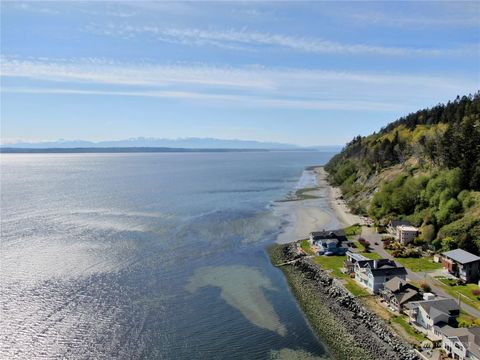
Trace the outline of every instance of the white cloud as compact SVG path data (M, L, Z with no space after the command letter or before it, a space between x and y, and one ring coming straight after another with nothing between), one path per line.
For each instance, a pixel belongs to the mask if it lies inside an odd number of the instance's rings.
M407 74L345 72L283 68L268 68L259 66L239 67L235 68L185 64L161 65L148 63L136 64L122 63L98 58L56 60L32 58L3 57L1 64L1 76L8 79L9 87L3 87L2 92L19 92L34 93L148 97L152 98L175 99L182 101L199 101L205 104L235 105L274 108L289 108L319 110L333 109L385 111L390 110L400 110L418 101L429 104L433 98L437 101L477 90L478 79L453 78ZM26 89L12 86L18 78L27 79L33 83Z
M390 56L436 56L459 53L472 52L472 47L466 47L459 49L440 49L382 46L367 44L352 44L342 43L311 37L306 37L248 31L231 30L212 30L185 28L166 28L155 26L133 26L129 25L119 26L110 23L108 26L89 26L86 30L106 35L127 38L132 38L142 34L154 37L157 41L197 46L209 45L222 48L252 50L259 46L264 46L308 53L319 53L342 54L350 55L355 54Z

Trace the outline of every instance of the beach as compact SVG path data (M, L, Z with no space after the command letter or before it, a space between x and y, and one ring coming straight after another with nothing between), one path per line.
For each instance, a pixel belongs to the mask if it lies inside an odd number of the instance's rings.
M276 242L281 244L307 238L312 231L316 231L334 229L346 227L358 223L364 223L361 217L350 212L347 205L341 198L341 190L330 185L327 179L327 173L322 166L316 168L305 170L299 183L296 190L308 189L312 189L301 194L316 197L314 198L300 198L287 201L277 202L274 208L275 213L286 220L287 224L277 238Z

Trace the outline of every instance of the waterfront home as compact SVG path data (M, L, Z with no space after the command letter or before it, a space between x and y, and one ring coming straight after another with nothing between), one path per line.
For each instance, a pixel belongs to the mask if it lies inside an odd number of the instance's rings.
M419 330L426 334L429 339L433 341L439 341L441 339L434 328L435 326L440 327L444 325L457 326L457 318L460 313L460 307L456 300L448 298L438 298L436 299L410 302L405 305L405 311L409 317L409 323L415 326Z
M408 302L420 300L423 299L421 295L418 288L399 277L394 277L385 283L382 291L381 289L381 295L384 301L388 304L390 308L397 312L402 312L404 307Z
M464 328L456 328L446 325L442 327L435 327L435 332L441 339L441 346L445 351L449 358L460 360L480 360L480 327Z
M349 241L341 230L336 231L329 231L313 232L310 234L309 243L311 244L311 248L315 251L316 255L345 255L351 242Z
M320 231L312 232L310 233L308 241L310 245L313 245L318 242L324 240L337 240L337 241L342 243L347 241L348 240L342 230L330 231L322 230L324 231Z
M352 249L351 249L346 252L346 257L342 271L346 274L353 274L354 272L354 267L356 262L369 259L358 253L357 253Z
M373 293L377 293L383 288L385 283L394 277L398 277L405 280L407 274L406 269L402 266L400 266L392 260L388 259L380 259L376 260L361 260L356 262L354 266L355 279L359 284L368 289Z
M406 245L412 242L417 236L419 231L417 227L405 225L400 225L396 227L396 237L399 243L403 245Z
M473 282L477 281L480 277L480 257L461 249L457 249L449 251L443 253L443 265L446 270L451 274L457 277L465 282Z
M408 221L396 220L391 220L387 225L387 230L390 235L395 236L396 236L397 232L397 227L400 226L409 226L413 225Z
M316 248L316 255L345 255L348 249L347 246L336 239L328 239L326 240L320 240L316 242L314 247L312 248Z

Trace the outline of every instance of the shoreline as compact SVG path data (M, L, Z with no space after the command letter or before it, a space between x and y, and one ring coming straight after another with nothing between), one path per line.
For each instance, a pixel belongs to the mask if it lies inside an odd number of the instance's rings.
M302 186L294 190L302 195L298 198L290 196L287 199L276 202L274 206L274 211L276 215L286 220L287 224L274 241L279 244L289 243L296 240L307 239L311 231L317 231L327 229L343 228L356 224L363 224L363 219L360 217L351 213L346 204L340 199L341 193L340 189L331 186L327 179L327 173L322 166L312 167L306 168L299 181L303 182ZM304 177L310 177L315 181L306 182Z
M312 329L334 359L368 360L373 359L418 359L412 348L403 341L385 325L384 321L375 314L365 309L350 292L314 263L302 258L294 264L279 267L280 268L294 297ZM343 228L356 224L365 224L360 216L351 213L347 205L341 198L341 190L330 185L327 179L328 174L322 166L306 168L299 182L303 186L297 188L295 194L304 189L309 189L300 194L310 196L294 198L290 197L288 201L276 203L275 212L289 223L278 236L275 242L268 247L267 251L272 265L284 263L300 257L295 252L295 242L308 238L310 232L314 231ZM314 186L303 178L309 176L314 178Z

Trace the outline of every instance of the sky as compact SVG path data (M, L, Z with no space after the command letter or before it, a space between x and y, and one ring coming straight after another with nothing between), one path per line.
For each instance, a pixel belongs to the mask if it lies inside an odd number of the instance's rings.
M328 1L262 2L220 1L216 2L68 1L1 1L1 144L11 144L18 141L81 140L97 141L145 137L168 138L209 137L281 142L305 146L343 144L357 135L367 135L403 115L453 99L457 96L476 92L480 87L480 1L442 1Z

